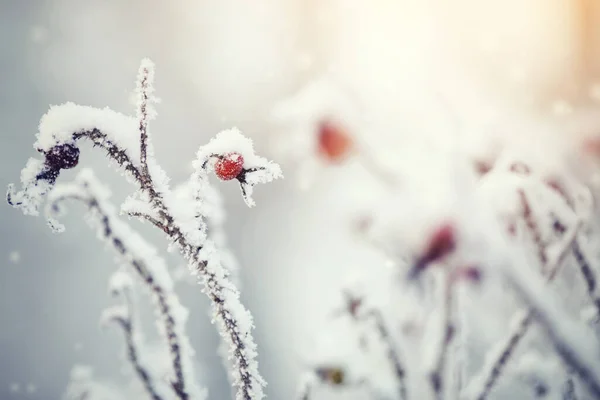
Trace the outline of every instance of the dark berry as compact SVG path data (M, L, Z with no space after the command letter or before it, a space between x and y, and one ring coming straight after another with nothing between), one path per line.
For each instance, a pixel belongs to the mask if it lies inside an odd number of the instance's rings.
M222 180L231 180L236 178L242 173L243 169L244 159L242 155L236 152L232 152L224 155L219 158L215 164L214 167L215 174Z
M68 169L74 168L78 164L80 151L79 148L71 144L61 144L53 147L47 152L45 154L45 162L48 167L53 170Z

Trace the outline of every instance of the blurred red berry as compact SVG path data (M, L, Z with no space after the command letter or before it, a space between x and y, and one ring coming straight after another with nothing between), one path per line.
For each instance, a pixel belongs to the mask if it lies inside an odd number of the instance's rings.
M492 168L492 164L488 162L479 160L475 161L474 165L475 169L478 174L478 175L482 176L488 173Z
M450 224L444 224L435 230L431 238L425 254L426 258L432 261L441 259L455 249L455 232L454 227Z
M583 140L582 149L583 147L583 152L589 154L596 156L600 155L600 139L597 137L591 137Z
M353 144L351 139L343 127L329 120L326 120L321 122L318 128L318 151L326 160L333 162L340 162L350 153Z
M239 176L243 169L244 160L242 155L236 152L232 152L224 155L218 159L214 166L214 169L216 176L222 180L231 180L236 178Z
M415 273L427 267L430 263L439 261L442 259L455 249L456 243L455 231L454 226L448 223L440 226L434 231L424 252L415 265Z

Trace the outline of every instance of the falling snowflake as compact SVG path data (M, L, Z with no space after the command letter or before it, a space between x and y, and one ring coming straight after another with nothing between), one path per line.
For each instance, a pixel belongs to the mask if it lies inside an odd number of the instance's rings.
M32 394L36 392L37 390L37 389L36 385L32 383L28 383L25 390L26 390L27 393Z
M21 258L20 252L14 251L9 254L9 261L14 264L16 264L20 262Z

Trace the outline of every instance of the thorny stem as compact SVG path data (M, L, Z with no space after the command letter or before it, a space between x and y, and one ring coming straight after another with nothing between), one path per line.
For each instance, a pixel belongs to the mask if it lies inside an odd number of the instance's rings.
M600 293L598 293L598 280L595 272L584 253L579 242L575 241L573 244L573 253L576 261L586 285L588 294L596 310L596 315L600 317Z
M453 304L453 294L449 278L443 281L443 291L441 309L442 309L441 318L441 322L443 326L442 335L439 345L440 347L436 355L435 363L432 370L429 374L429 380L436 399L443 400L444 396L444 389L443 374L445 366L449 347L454 335L454 327L451 318L451 311Z
M567 372L568 375L566 380L564 389L562 395L563 400L577 400L577 393L575 387L575 383L573 377L572 372L570 369Z
M159 215L167 222L156 225L167 234L172 241L178 245L182 253L195 267L202 277L205 288L205 292L212 302L218 320L228 335L233 347L234 365L240 376L241 383L239 390L244 400L251 400L253 396L254 379L261 383L258 377L253 377L249 369L249 360L246 355L246 346L238 328L238 324L235 315L238 314L225 303L225 291L237 292L234 286L227 281L227 287L221 284L220 279L215 272L209 269L206 261L200 258L201 246L195 246L189 243L185 236L172 217L159 194L155 190L152 185L146 189L153 205L157 208Z
M189 400L189 395L185 390L185 383L182 365L182 357L181 352L180 339L176 329L176 324L171 312L172 307L165 291L152 274L146 265L144 261L137 257L131 250L127 248L124 241L115 234L108 212L103 208L99 202L89 190L89 186L85 184L83 186L87 192L88 196L84 197L74 195L68 197L84 202L87 206L89 210L94 212L98 215L102 225L102 232L104 239L108 241L117 252L122 257L129 263L147 286L157 301L158 309L162 317L163 322L171 356L173 370L175 377L175 381L171 383L172 388L177 396L181 400ZM58 202L66 200L67 196L55 199L53 206L56 206Z
M165 225L162 224L162 222L151 216L147 214L140 212L129 211L127 214L129 217L133 217L147 220L149 222L160 229L164 232L167 233L167 229Z
M600 292L598 292L598 281L596 272L590 264L578 240L573 242L572 247L573 254L585 282L587 291L591 301L596 310L597 317L600 318ZM568 195L565 189L559 185L551 185L550 187L558 193L572 210L576 212L574 203Z
M543 269L547 267L547 247L545 243L543 243L542 236L539 226L533 215L532 209L529 201L524 191L521 188L518 192L522 208L522 216L525 223L532 236L533 241L537 249L537 254Z
M527 332L534 319L534 312L530 310L521 314L509 335L502 342L503 344L500 351L496 353L495 349L487 354L498 354L484 371L472 379L469 386L482 382L483 384L471 398L481 400L486 400L489 394L492 390L500 377L515 349ZM554 258L548 260L548 273L546 278L549 283L554 279L575 241L581 225L581 221L577 221L574 227L566 234L560 249Z
M101 147L114 160L132 177L149 196L150 203L156 210L161 220L149 220L167 235L172 242L178 245L181 252L190 262L203 279L206 294L210 299L215 311L216 317L226 332L233 351L234 365L240 377L241 382L238 388L238 395L245 400L252 400L255 385L262 385L263 381L259 375L255 376L248 369L249 363L244 342L238 327L236 316L239 310L232 310L225 301L225 292L227 291L237 294L237 290L227 279L224 284L220 283L227 277L217 277L216 273L209 269L205 260L199 257L202 247L190 244L182 231L177 225L159 193L146 175L132 163L126 152L113 143L98 128L86 131L78 132L73 134L73 139L87 138L91 140L95 146Z
M251 400L262 396L261 388L266 384L256 369L255 364L251 364L255 356L255 345L251 333L252 324L241 327L238 321L248 313L239 300L239 292L229 279L219 264L209 265L202 252L207 243L195 242L191 237L187 237L182 228L176 221L155 184L150 177L150 172L144 164L144 151L142 150L142 165L133 162L126 150L112 141L98 128L73 132L70 140L62 140L66 143L72 143L82 138L87 138L96 146L105 150L109 158L115 161L140 188L144 192L148 195L149 203L156 213L159 219L148 219L166 234L172 243L178 246L182 254L199 274L204 285L204 291L211 301L216 321L220 326L220 335L228 343L233 359L233 372L236 378L237 396L239 400ZM50 188L55 183L59 170L49 175L46 169L36 177L36 181L44 180ZM141 140L146 142L146 153L150 144L150 140L144 130L144 123L140 121ZM23 204L12 200L12 187L9 187L7 198L10 204L16 207ZM42 191L46 193L48 189L44 187ZM151 79L150 73L146 78ZM141 116L141 120L148 117Z
M370 317L374 320L377 331L382 342L386 345L387 357L392 364L394 371L394 373L398 381L400 399L404 400L408 399L405 378L406 372L396 348L392 341L390 333L385 323L381 314L378 310L372 309L365 314L365 317Z
M148 139L148 135L147 131L149 119L147 110L149 97L148 98L149 80L150 72L147 65L141 68L139 80L138 107L138 112L140 139L140 161L141 175L149 180L144 184L151 185L151 177L148 168L147 161Z
M112 318L123 330L125 337L127 349L127 356L129 361L130 361L146 390L153 400L163 400L161 396L157 394L156 390L152 381L152 379L148 371L144 366L140 364L138 353L133 336L133 328L130 314L126 319L121 317Z
M360 320L373 319L379 337L386 347L387 355L388 360L392 363L395 375L398 381L400 400L407 400L407 390L405 381L406 375L406 371L398 351L392 340L392 337L385 323L383 316L379 310L372 308L359 315L359 309L361 308L363 301L361 297L355 295L349 291L344 292L346 303L342 312L347 313L353 318ZM307 390L309 389L307 384Z

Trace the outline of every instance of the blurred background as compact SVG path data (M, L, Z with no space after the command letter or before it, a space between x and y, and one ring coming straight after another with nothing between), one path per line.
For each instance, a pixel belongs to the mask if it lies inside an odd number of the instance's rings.
M257 208L247 210L234 183L218 183L226 198L228 240L241 265L243 297L255 318L261 368L268 382L269 398L290 399L314 334L339 296L344 280L361 271L377 271L387 260L352 232L352 220L382 195L382 186L359 161L332 167L320 166L309 188L301 183L298 161L279 153L275 144L287 141L286 130L269 122L272 108L314 80L329 79L350 92L371 126L358 139L373 149L435 168L435 157L426 153L409 153L414 143L450 143L458 120L467 150L482 155L499 141L529 135L532 124L542 121L573 138L600 132L597 102L600 98L600 3L590 0L291 0L176 0L172 1L0 0L0 187L18 181L20 170L31 155L39 120L51 105L68 101L132 113L131 93L140 58L149 57L157 64L158 118L151 127L158 158L175 182L188 176L196 149L221 129L237 126L254 140L258 152L282 164L287 179L257 189ZM99 247L94 234L82 220L82 208L74 205L66 220L67 232L54 236L41 218L27 218L7 205L0 206L0 399L50 399L62 396L73 364L92 364L99 379L126 382L122 367L123 342L120 332L99 328L100 313L112 302L107 293L107 281L115 266L112 255ZM180 283L183 304L191 311L188 331L197 353L199 378L215 399L227 398L230 393L224 372L214 350L219 341L208 316L208 305L198 286ZM107 166L101 154L85 147L82 160L113 188L115 202L123 200L132 188ZM160 234L134 222L163 251L166 246ZM548 142L536 135L528 144L547 156ZM174 268L184 263L175 255L167 255Z

